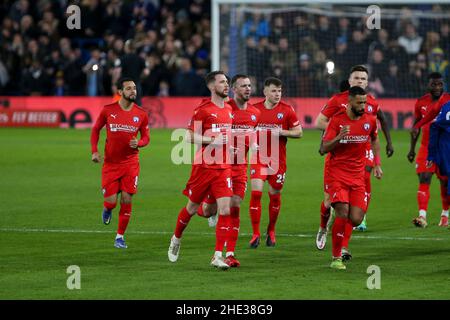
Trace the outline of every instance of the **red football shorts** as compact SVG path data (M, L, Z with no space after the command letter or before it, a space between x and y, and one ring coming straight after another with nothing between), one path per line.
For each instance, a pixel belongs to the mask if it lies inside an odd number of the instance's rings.
M245 165L245 168L241 169L234 169L233 167L232 174L232 185L233 195L237 195L238 196L242 199L244 199L247 188L247 168ZM208 204L212 204L216 203L216 199L210 192L202 201Z
M135 163L126 164L104 163L102 170L102 190L104 197L108 197L112 195L116 194L121 191L131 194L135 194L137 191L138 178L140 170L139 161Z
M330 185L329 189L330 199L332 204L339 202L347 203L351 206L355 206L361 208L365 212L367 209L367 198L365 190L365 185L363 180L361 183L349 183L343 180L333 180Z
M259 164L252 164L250 168L250 179L260 179L264 181L268 181L269 185L276 190L281 190L284 184L286 175L286 166L280 164L278 171L274 174L270 174L270 169L267 165Z
M426 146L422 146L421 144L416 160L416 172L417 174L430 172L428 173L435 173L436 171L436 166L433 162L433 165L429 168L428 169L426 165L428 153L428 147Z
M216 199L224 197L231 197L233 193L232 189L231 168L223 169L215 169L205 168L198 165L193 165L190 177L183 192L193 203L201 203L209 193Z

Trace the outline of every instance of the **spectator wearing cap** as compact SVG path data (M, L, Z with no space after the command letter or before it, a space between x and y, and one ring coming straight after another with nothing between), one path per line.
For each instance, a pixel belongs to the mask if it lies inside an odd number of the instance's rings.
M444 91L447 91L449 79L449 61L445 59L444 55L444 51L441 48L437 47L438 48L434 48L431 52L429 64L429 72L437 72L441 74L442 74L444 81Z

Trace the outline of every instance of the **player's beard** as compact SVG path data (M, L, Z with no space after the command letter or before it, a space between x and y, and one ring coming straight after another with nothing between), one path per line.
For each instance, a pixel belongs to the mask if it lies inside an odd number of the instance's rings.
M365 112L364 109L360 110L360 111L356 109L353 107L351 107L351 110L356 117L362 116L364 113Z
M125 95L123 95L123 97L126 101L131 102L133 102L133 104L136 100L136 96L135 94L133 98L132 95L128 96L128 97Z
M217 95L222 98L225 99L227 96L228 98L228 95L225 90L221 91L215 90L216 95Z

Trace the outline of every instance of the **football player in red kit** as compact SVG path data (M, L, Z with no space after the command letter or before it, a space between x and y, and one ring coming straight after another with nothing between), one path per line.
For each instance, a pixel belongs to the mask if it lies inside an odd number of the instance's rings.
M422 136L421 143L416 160L416 172L419 178L419 187L417 193L417 199L419 212L419 216L413 219L413 225L423 228L427 226L427 211L430 194L430 184L433 173L437 173L435 164L428 168L426 164L428 153L429 136L431 121L422 126ZM450 100L450 95L444 92L444 82L440 73L434 72L428 76L428 93L416 100L414 115L415 115L415 125L423 119L430 113L432 113L443 100ZM439 226L448 227L449 202L447 202L446 189L446 180L437 175L440 181L441 187L441 193L442 211ZM418 138L418 131L417 134L411 134L411 143L410 150L407 157L410 162L414 161L416 155L415 148Z
M104 199L104 207L102 215L104 225L111 222L112 211L116 206L117 194L121 193L119 217L117 234L114 244L115 248L127 248L124 238L124 234L130 220L132 205L132 195L136 193L140 168L139 163L139 148L146 146L149 142L148 114L134 103L137 95L135 82L130 78L121 78L117 84L120 99L116 102L105 106L96 121L91 133L91 141L92 161L96 163L101 162L101 156L98 151L99 134L102 128L106 125L106 139L104 163L102 169L102 188ZM139 131L140 139L136 138Z
M254 105L261 113L257 130L258 134L258 150L256 154L256 161L252 161L250 168L251 190L251 197L249 209L253 232L253 235L250 241L250 248L257 248L260 242L261 199L264 183L267 180L269 184L269 223L267 229L266 245L271 247L275 246L276 241L275 234L275 227L281 206L281 191L285 182L287 166L286 165L286 146L288 138L300 138L302 135L302 128L296 114L294 109L289 105L281 101L282 91L282 81L276 78L270 77L265 80L264 87L265 100Z
M349 89L348 106L343 110L332 117L326 129L321 147L321 151L325 153L330 152L329 163L328 178L330 201L335 211L336 217L332 229L332 260L331 267L337 269L347 269L343 263L342 250L345 230L349 221L355 226L359 225L363 220L367 207L367 197L365 184L366 148L367 143L372 143L375 161L374 176L380 179L382 175L379 153L380 148L377 133L376 117L365 112L367 97L365 90L360 87L354 86Z
M226 269L230 267L224 260L222 253L231 224L230 211L230 201L233 194L231 182L231 169L230 148L232 117L232 109L225 101L228 96L229 85L227 76L221 71L213 71L206 76L206 84L211 93L211 99L203 100L195 110L186 134L186 140L199 146L195 156L190 177L183 192L188 198L187 205L181 209L178 216L175 231L171 239L168 254L169 261L176 262L179 256L182 234L193 215L197 212L201 202L209 193L216 198L219 217L216 227L216 241L215 252L211 260L211 265L220 269Z

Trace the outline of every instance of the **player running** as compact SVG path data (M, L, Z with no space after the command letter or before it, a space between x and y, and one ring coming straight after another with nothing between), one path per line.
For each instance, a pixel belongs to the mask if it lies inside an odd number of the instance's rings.
M186 134L186 141L201 146L196 153L190 177L183 192L188 198L187 205L182 208L178 216L174 234L171 239L168 251L168 259L172 262L176 262L179 256L182 233L187 226L191 218L197 211L202 200L210 193L217 201L219 216L216 228L216 243L215 252L211 260L211 265L220 269L228 269L229 265L223 259L222 252L226 241L227 233L231 226L230 215L230 199L233 194L231 182L231 171L229 145L232 121L231 107L225 101L228 96L229 86L227 77L223 71L213 71L206 76L206 84L211 93L211 99L202 101L195 110Z
M301 138L302 134L302 128L295 112L291 106L281 101L282 91L282 81L276 78L270 77L265 80L264 87L265 100L255 104L254 106L259 109L261 114L258 126L258 142L259 148L256 154L256 161L251 163L250 169L251 187L251 196L249 212L253 231L253 235L250 241L250 247L255 248L259 247L260 239L261 200L264 183L267 180L269 184L269 224L267 228L266 246L272 247L276 245L275 228L276 222L280 211L281 203L281 191L285 182L287 166L286 165L286 150L287 138Z
M130 78L121 78L117 84L120 97L118 101L103 108L92 130L90 139L93 163L101 163L101 156L98 151L98 142L101 129L106 125L106 139L104 163L102 169L102 188L104 199L104 208L102 214L103 223L107 225L111 222L112 210L116 207L117 195L121 192L121 197L117 235L114 243L114 247L123 249L128 248L123 237L130 219L132 208L132 197L137 191L138 178L140 169L139 160L139 148L146 146L149 142L148 114L134 103L137 93L135 82ZM136 137L139 130L140 140Z
M368 97L365 90L357 86L349 88L348 107L332 117L326 129L321 147L322 153L330 152L329 160L329 168L333 169L328 171L328 189L331 204L334 208L336 216L332 229L332 259L331 268L340 269L347 269L343 263L342 252L344 237L344 233L349 222L356 226L362 222L367 208L368 202L365 185L366 146L369 142L373 145L374 157L379 160L379 152L380 148L377 133L376 117L364 111ZM382 175L381 165L378 160L374 167L374 174L379 180Z
M416 161L416 172L419 178L419 186L417 194L417 199L419 211L419 216L412 221L415 226L425 228L427 225L427 211L430 195L430 186L433 173L437 173L435 165L428 167L426 165L428 153L429 134L430 130L431 122L422 126L422 136L421 143ZM434 72L428 75L428 93L417 100L415 106L415 125L430 114L428 113L436 113L436 109L441 107L444 100L450 100L450 95L444 92L444 85L441 73ZM447 201L446 191L447 187L446 179L437 174L437 176L440 181L442 211L439 226L448 227L449 204ZM415 150L415 146L419 137L420 131L415 132L411 132L411 145L410 150L407 156L408 160L412 163L416 155ZM433 119L436 115L434 114Z
M324 166L324 199L321 204L321 218L320 227L316 237L316 245L319 250L324 250L326 243L328 230L327 225L331 225L334 220L329 220L331 207L330 198L328 190L329 186L328 177L329 159L330 155L326 156ZM344 109L348 103L349 91L344 91L333 96L327 103L319 114L316 120L316 129L325 130L332 116ZM385 116L378 103L372 95L367 94L367 104L365 108L366 113L376 116L380 123L387 142L386 149L386 153L388 157L392 156L394 151L388 125ZM351 69L348 81L351 86L358 86L364 89L368 86L368 72L367 68L361 65L356 65ZM371 175L374 165L374 157L371 144L369 142L366 147L366 160L365 171L366 191L369 205L371 197ZM344 259L351 259L351 254L348 249L348 245L353 229L353 225L349 222L346 227L343 250ZM358 228L363 231L367 228L364 215L364 220Z
M232 182L233 194L230 207L231 225L226 243L226 257L225 262L231 267L239 267L240 263L235 256L235 251L240 225L240 206L247 189L247 156L250 148L256 151L256 140L255 129L258 123L260 115L260 111L254 107L248 102L251 94L251 83L248 75L238 74L233 77L231 81L231 85L235 98L228 101L232 108L233 121L232 122L232 148L234 152L234 156L232 164ZM210 226L215 224L210 222L215 220L217 209L216 200L212 195L208 195L200 207L198 214L205 217L209 217Z

